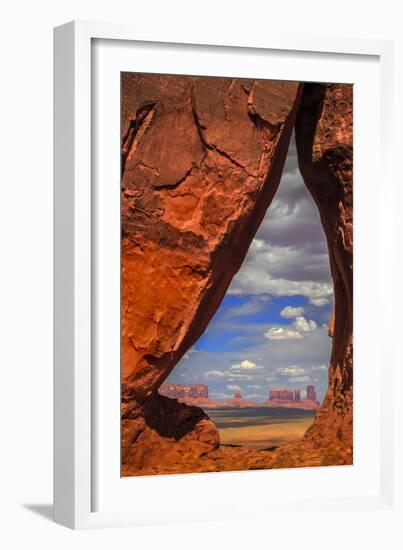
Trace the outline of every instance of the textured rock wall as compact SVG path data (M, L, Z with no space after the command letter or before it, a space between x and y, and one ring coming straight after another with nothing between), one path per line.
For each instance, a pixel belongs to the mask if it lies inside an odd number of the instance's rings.
M125 73L122 78L122 412L124 465L141 469L137 453L140 445L132 445L141 438L149 438L156 449L155 439L161 439L161 446L168 446L167 440L155 422L150 426L151 416L145 412L152 406L158 417L159 402L181 438L172 435L171 447L184 445L184 429L188 440L194 439L193 451L197 456L217 447L218 436L215 427L201 410L186 411L186 406L165 406L166 401L155 392L186 351L200 336L218 307L233 276L240 266L278 186L295 118L301 87L299 83L143 75ZM204 440L211 446L206 451Z
M335 310L332 325L333 346L329 372L329 385L324 402L314 424L306 435L306 439L313 439L340 451L340 458L352 463L353 380L353 173L353 85L332 85L306 84L296 124L296 141L301 174L318 208L328 244L331 271L334 284Z
M165 77L125 74L122 78L122 145L124 169L122 179L122 292L123 320L122 331L124 395L142 398L151 395L185 352L201 335L219 304L235 272L239 269L251 241L277 188L288 146L300 87L297 83L267 82L213 78Z
M273 467L306 465L351 464L353 459L353 258L353 89L351 85L336 85L305 84L296 122L296 140L300 171L307 186L318 208L328 244L331 271L334 284L335 307L328 333L334 338L329 371L329 385L323 404L319 410L314 421L301 442L278 450L272 465Z
M333 449L328 457L323 450L334 435L331 425L336 417L341 451L345 452L347 433L350 428L351 380L351 333L349 297L351 289L348 267L351 257L351 215L349 199L351 191L351 167L348 163L349 126L337 110L350 108L344 87L305 87L296 130L304 178L318 205L328 239L336 294L336 320L329 390L325 402L309 434L291 456L282 454L220 448L217 429L201 409L184 405L158 394L157 390L179 360L202 333L218 307L232 278L241 265L251 242L277 189L301 97L302 85L290 82L235 80L219 78L173 77L123 73L122 78L122 437L123 475L187 471L204 471L324 463L331 459L343 463L349 460ZM311 452L321 425L327 434L319 443L320 451ZM305 132L310 138L315 157L303 143ZM318 180L317 173L324 167L327 171L326 181Z

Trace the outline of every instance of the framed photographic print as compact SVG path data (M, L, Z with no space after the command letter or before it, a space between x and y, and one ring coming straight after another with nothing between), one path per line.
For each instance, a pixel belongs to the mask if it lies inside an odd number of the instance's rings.
M183 35L149 37L128 26L93 23L70 23L55 29L55 520L74 528L258 516L288 505L290 511L308 498L313 511L345 505L361 511L388 507L392 500L392 432L388 422L394 401L386 394L394 359L384 345L387 332L372 321L384 307L389 275L381 267L390 250L384 247L386 213L393 199L392 181L381 180L390 189L381 202L377 193L381 164L385 167L390 150L392 47L390 42L279 36L223 40L207 34L200 42ZM368 295L373 314L368 316Z

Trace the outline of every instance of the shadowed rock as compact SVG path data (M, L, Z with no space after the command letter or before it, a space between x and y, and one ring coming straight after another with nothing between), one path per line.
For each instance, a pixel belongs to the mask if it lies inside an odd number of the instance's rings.
M122 73L122 451L124 475L197 471L210 471L292 465L275 453L220 446L217 429L200 408L188 406L158 394L157 390L184 354L201 335L220 304L233 277L241 265L251 242L277 190L300 100L302 85L290 82L146 75ZM303 176L319 208L329 245L336 296L336 318L330 385L325 404L315 420L323 426L330 409L347 411L350 403L348 383L351 361L347 358L352 327L337 321L349 315L349 273L347 268L351 235L351 174L348 163L351 139L339 98L343 98L343 109L352 108L344 87L334 88L323 86L317 89L306 87L296 129ZM307 451L305 466L318 460ZM315 423L301 448L315 436ZM314 174L325 169L328 175L323 181ZM339 426L341 434L352 426L342 421ZM347 462L340 454L335 463ZM346 439L342 434L340 445L345 447Z

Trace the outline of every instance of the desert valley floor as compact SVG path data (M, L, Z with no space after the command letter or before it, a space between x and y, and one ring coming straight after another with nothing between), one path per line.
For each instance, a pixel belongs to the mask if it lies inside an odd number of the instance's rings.
M315 411L296 410L283 408L250 407L248 408L204 409L218 429L222 445L239 445L254 449L267 450L299 440L312 423L315 416Z

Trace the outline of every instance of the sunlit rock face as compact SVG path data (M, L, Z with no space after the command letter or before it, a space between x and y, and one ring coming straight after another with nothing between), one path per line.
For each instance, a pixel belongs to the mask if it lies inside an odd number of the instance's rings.
M156 390L191 344L201 335L222 299L233 276L239 268L255 233L277 189L295 117L301 86L293 83L215 78L188 78L124 74L122 78L122 232L122 310L123 394L139 398L149 397Z
M156 391L182 356L202 333L218 307L234 274L238 270L278 186L294 122L301 89L298 83L222 79L218 78L187 78L124 74L122 79L122 400L124 465L130 467L130 473L138 473L146 467L136 450L147 445L147 437L157 449L155 439L160 440L167 461L166 445L181 447L187 441L194 440L190 446L194 462L217 447L218 434L214 425L202 411L188 413L185 405L169 408ZM159 404L166 409L165 417L170 416L172 441L168 441L157 425L150 426L151 416L147 410L158 411ZM186 468L183 456L179 455L177 469Z
M323 463L348 463L352 456L348 446L351 433L351 382L350 270L352 254L351 151L352 147L351 126L343 114L352 108L349 87L306 87L301 99L302 85L291 82L122 74L122 469L123 475L221 470ZM336 318L329 390L325 402L308 434L291 455L221 447L215 426L201 409L159 395L157 391L179 360L200 336L217 309L233 277L240 267L252 240L277 190L298 108L296 134L303 176L319 208L328 241L336 295ZM337 416L337 447L331 447L327 457L325 448L334 432L329 429ZM318 439L320 449L312 453L311 443L320 429L329 434ZM328 175L323 180L316 176L323 169Z
M302 452L301 458L297 459L298 451L293 460L302 462L307 460L307 455L311 452L313 461L320 461L324 464L352 463L353 442L352 438L353 428L353 270L353 87L349 85L333 85L305 84L296 124L296 140L300 170L304 180L318 208L328 244L331 271L334 284L335 310L328 332L334 338L329 373L329 386L322 406L300 445ZM278 457L274 465L281 465L283 460L287 463L288 458Z

